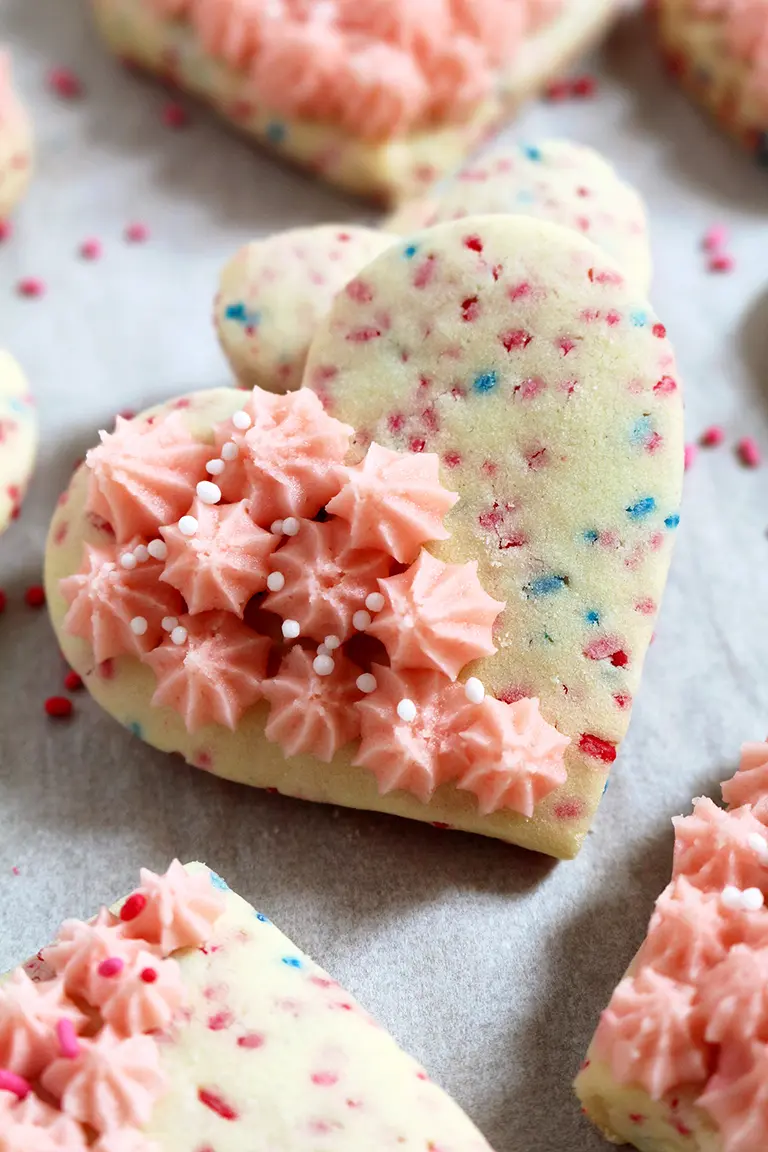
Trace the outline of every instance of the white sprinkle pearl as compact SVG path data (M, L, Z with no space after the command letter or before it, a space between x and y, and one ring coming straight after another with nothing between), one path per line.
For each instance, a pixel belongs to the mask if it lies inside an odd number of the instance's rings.
M330 656L330 651L325 644L319 644L317 650L317 656Z
M270 532L275 535L283 536L284 525L282 520L276 520L272 522L270 528Z
M150 554L147 545L139 545L134 550L134 556L138 563L145 563L149 558Z
M294 517L287 517L282 523L282 530L285 535L292 537L296 536L299 532L300 524L299 520Z
M148 546L149 555L156 560L163 561L167 558L167 544L161 539L157 539L150 542Z
M130 624L131 631L137 636L141 636L145 635L148 629L148 622L144 616L137 616L131 619Z
M335 665L334 661L330 655L318 655L313 662L313 668L318 676L328 676L334 671Z
M267 586L270 591L275 592L282 590L285 584L285 577L282 572L277 571L269 574L267 578Z
M196 493L201 502L206 505L214 505L219 503L222 496L221 489L213 482L204 480L199 482L196 487Z
M194 536L198 529L198 520L193 516L189 515L185 515L178 521L178 528L182 535L189 537Z
M369 613L363 610L356 611L352 618L352 622L355 629L359 631L363 631L372 624L372 619Z
M379 592L373 592L366 597L365 604L366 608L371 612L379 612L384 608L385 602L385 596Z
M748 837L748 843L751 849L756 852L762 861L768 863L768 840L758 833L751 833Z
M742 903L742 894L740 890L733 886L729 885L724 887L721 896L722 903L728 908L734 910L741 909Z
M286 619L282 625L282 633L285 639L296 639L300 634L300 625L298 621L290 619Z
M415 720L417 713L416 704L411 700L405 697L397 704L397 713L400 719L406 723L411 723Z
M239 454L239 447L234 441L228 441L222 446L221 453L222 461L229 462L236 459Z
M209 475L221 475L225 469L225 459L211 459L206 463L205 468Z
M251 426L252 420L249 414L243 410L239 410L232 415L232 423L238 430L245 431Z
M742 891L742 907L748 911L756 911L763 907L764 901L763 893L759 888L754 887Z
M324 638L324 646L330 651L337 649L341 644L341 640L336 634L330 634Z
M466 698L471 704L479 704L484 700L485 694L485 688L482 682L476 677L469 677L464 686Z
M120 563L123 568L127 570L131 570L136 568L137 564L136 558L132 552L126 552L120 556Z
M374 676L370 673L363 673L357 678L356 683L357 687L362 693L367 694L374 692L377 687L377 682Z
M178 626L178 618L174 616L167 616L162 619L161 624L163 631L170 633Z
M188 635L186 628L182 626L176 626L171 633L171 640L176 645L182 645L186 642Z

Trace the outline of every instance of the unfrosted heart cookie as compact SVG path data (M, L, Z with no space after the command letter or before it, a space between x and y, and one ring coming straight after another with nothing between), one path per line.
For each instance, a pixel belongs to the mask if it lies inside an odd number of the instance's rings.
M283 392L300 387L309 345L319 324L327 317L334 296L368 263L396 239L380 231L357 226L324 225L287 231L253 241L241 248L223 269L214 306L214 321L220 343L238 380L245 386Z
M595 150L564 140L547 140L529 144L499 144L467 164L427 198L403 206L384 223L387 230L405 235L418 228L473 215L505 213L528 216L567 226L590 238L619 263L642 294L648 293L651 277L651 264L645 208L637 191L620 179L611 165Z
M207 100L236 126L273 150L343 188L392 202L417 194L445 173L453 171L471 150L572 59L599 39L615 14L616 0L304 0L300 3L265 0L91 0L99 27L115 54L163 76Z
M65 655L106 709L150 742L220 775L309 799L379 810L491 835L559 856L574 855L591 821L629 718L678 523L682 468L682 403L673 358L663 327L603 252L566 229L518 218L484 217L441 226L389 248L339 295L310 352L305 387L283 396L222 390L191 396L119 427L86 457L52 523L46 566L47 601Z
M699 101L714 114L719 123L746 144L761 164L768 164L768 0L658 0L651 9L660 41L672 72Z
M5 219L24 195L28 186L32 161L32 132L29 118L13 87L10 54L0 48L0 221Z
M18 365L8 352L0 350L0 532L4 531L13 517L18 514L34 462L37 445L37 423L33 401L26 381Z

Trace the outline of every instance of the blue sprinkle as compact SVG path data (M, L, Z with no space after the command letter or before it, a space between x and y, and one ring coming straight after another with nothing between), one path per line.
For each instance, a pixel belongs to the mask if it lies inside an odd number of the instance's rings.
M600 622L600 617L598 612L594 610L586 611L585 618L588 624L594 625L598 625Z
M656 507L656 503L654 497L645 497L638 501L637 503L626 508L627 513L631 519L636 520L642 519L646 517L654 511Z
M282 957L282 962L287 966L296 969L300 969L302 966L302 961L297 957L292 956Z
M526 190L520 190L516 196L516 203L520 205L530 205L534 203L535 198L533 192Z
M648 319L646 313L641 311L638 311L630 313L630 323L635 327L641 328L646 326Z
M138 722L129 722L126 726L129 732L140 739L144 738L143 737L143 730L141 726Z
M527 145L522 146L522 150L528 159L535 161L540 161L543 157L541 151L538 147Z
M562 590L566 585L566 580L564 577L555 575L547 575L535 579L525 586L524 591L529 597L539 597L553 594Z
M210 873L210 880L213 887L221 891L229 891L229 887L225 880L216 873L212 871Z
M584 532L584 539L587 543L592 544L596 543L599 539L599 535L598 531L592 529Z
M630 435L630 442L635 445L642 444L652 435L653 431L652 424L650 416L642 416L635 422Z
M678 527L680 520L680 514L672 514L666 518L664 522L665 526L669 529L674 529Z
M485 393L490 391L495 388L498 382L497 374L494 370L478 375L473 382L473 388L480 393Z
M604 796L608 789L610 781L609 777L605 782L602 794Z
M280 144L285 140L287 133L286 126L282 123L274 121L267 125L266 134L268 141L273 144Z
M18 398L12 398L9 403L9 408L16 413L25 414L28 408L28 404L25 400Z
M415 255L418 250L418 245L410 244L405 248L404 253L405 258L410 259Z
M260 912L255 912L255 916L261 923L270 924L271 922L267 916Z
M260 320L260 312L248 312L244 302L235 302L227 307L225 311L225 319L249 326L254 326L259 324Z

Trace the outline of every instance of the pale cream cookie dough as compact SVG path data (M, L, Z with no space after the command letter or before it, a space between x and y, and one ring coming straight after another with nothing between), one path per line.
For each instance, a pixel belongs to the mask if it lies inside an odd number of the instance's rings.
M10 54L0 46L0 222L5 220L25 194L30 178L32 163L32 130L30 120L13 87Z
M208 1152L300 1152L377 1150L491 1152L490 1147L466 1115L364 1010L348 992L206 866L173 862L164 875L142 869L139 887L110 910L105 907L88 923L67 919L52 944L0 982L0 1143L11 1152Z
M434 0L422 11L404 0L378 6L370 0L312 0L286 37L265 51L271 20L285 21L292 7L265 1L249 5L211 0L92 0L97 23L110 48L120 57L167 78L206 100L241 130L286 159L345 189L391 204L419 194L440 177L454 170L475 146L512 115L519 106L604 34L616 11L616 0L519 0L515 6L495 0L450 0L450 8L462 31L457 37L445 23L443 0ZM425 124L411 123L414 107L424 102L425 82L420 70L426 40L438 42L446 57L430 67L429 88L435 109ZM327 29L339 19L355 41L356 27L370 37L364 58L354 60ZM303 111L287 115L269 103L275 87ZM308 36L305 23L321 24L321 32ZM526 30L521 41L515 31L523 20ZM491 67L492 84L484 83Z
M12 519L18 514L33 466L37 447L37 422L33 400L26 380L19 366L9 353L0 349L0 532L4 531Z
M414 229L471 215L493 213L522 215L550 221L573 229L594 241L625 270L642 294L648 294L651 278L651 258L645 207L639 194L619 177L614 168L595 150L572 142L557 139L517 144L500 143L469 162L428 196L398 209L383 225L390 231L406 235Z
M738 138L755 156L759 164L768 166L768 0L657 0L651 11L660 44L672 73L727 131Z
M397 238L380 231L353 225L324 225L281 232L252 242L241 248L223 269L214 306L214 322L221 346L239 382L248 388L256 385L269 391L282 392L299 388L310 343L319 324L328 314L334 297L361 269Z

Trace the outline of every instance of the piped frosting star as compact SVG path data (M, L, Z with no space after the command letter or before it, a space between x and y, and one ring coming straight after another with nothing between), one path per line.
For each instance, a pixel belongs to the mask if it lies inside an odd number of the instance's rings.
M76 1029L81 1028L86 1018L65 995L61 981L32 982L22 969L17 969L0 987L0 1068L29 1080L34 1080L58 1051L56 1027L61 1020L69 1021Z
M211 886L207 875L188 872L178 860L174 859L165 873L157 875L148 869L140 869L140 887L124 902L120 914L122 930L126 937L133 937L157 946L163 955L168 955L180 948L197 946L210 937L212 927L224 911L225 901L221 893Z
M707 1111L716 1124L726 1152L755 1152L765 1146L765 1133L768 1129L768 1045L755 1043L742 1049L734 1058L721 1067L709 1081L704 1092L697 1101L698 1106Z
M355 682L360 670L352 665L339 653L333 653L333 670L327 675L318 675L313 666L313 655L295 646L283 660L277 675L264 683L263 694L270 704L270 712L265 731L268 739L279 744L286 756L308 753L325 763L330 762L338 749L357 737L360 730L360 718L354 706L361 696Z
M675 828L675 843L673 861L673 876L685 875L696 887L724 889L727 885L743 890L755 887L768 893L768 868L752 846L752 838L758 838L765 842L766 828L746 806L731 812L725 812L708 798L700 798L695 801L693 813L685 817L676 817L673 821Z

